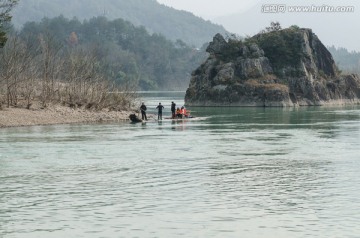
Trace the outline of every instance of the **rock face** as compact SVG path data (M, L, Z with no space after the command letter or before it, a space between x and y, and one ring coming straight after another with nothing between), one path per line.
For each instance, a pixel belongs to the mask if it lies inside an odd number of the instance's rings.
M331 54L310 29L289 28L284 30L259 34L245 41L226 40L218 33L209 45L207 51L210 55L208 59L192 73L191 81L186 93L185 102L187 106L299 106L333 104L349 104L360 103L360 77L356 75L340 75Z

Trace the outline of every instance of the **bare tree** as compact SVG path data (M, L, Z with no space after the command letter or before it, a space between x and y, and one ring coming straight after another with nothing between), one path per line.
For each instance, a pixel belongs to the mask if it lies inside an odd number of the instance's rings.
M0 51L0 105L4 100L8 107L13 106L17 106L20 99L25 101L25 107L29 109L35 100L40 101L42 106L45 107L52 103L61 103L73 107L82 107L89 109L100 110L106 108L110 110L120 110L129 108L131 100L136 96L129 87L121 89L116 86L115 83L109 80L102 74L101 65L95 51L78 47L69 47L66 51L51 35L40 35L38 45L33 42L29 42L22 40L16 35L10 37L4 48Z
M45 108L52 99L56 92L56 82L59 76L62 67L59 61L60 57L59 58L59 53L62 47L61 43L55 39L55 37L48 33L39 35L40 47L41 51L39 64L40 68L41 76L42 88L40 98L43 105Z
M17 105L18 101L19 93L19 85L27 78L23 75L29 66L32 59L32 57L28 50L26 45L17 35L11 37L2 51L0 55L1 62L0 67L1 70L0 75L1 94L5 95L6 99L7 107L10 107L10 105Z

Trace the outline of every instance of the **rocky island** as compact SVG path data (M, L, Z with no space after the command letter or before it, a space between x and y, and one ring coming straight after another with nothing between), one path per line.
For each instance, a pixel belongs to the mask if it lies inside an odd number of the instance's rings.
M311 29L300 28L295 26L285 29L280 29L263 32L244 40L230 39L226 41L222 35L216 34L206 51L210 54L207 60L193 72L189 87L186 93L185 100L186 106L258 106L267 107L278 106L282 107L289 106L297 106L360 104L360 77L354 74L348 75L341 74L336 65L331 54Z

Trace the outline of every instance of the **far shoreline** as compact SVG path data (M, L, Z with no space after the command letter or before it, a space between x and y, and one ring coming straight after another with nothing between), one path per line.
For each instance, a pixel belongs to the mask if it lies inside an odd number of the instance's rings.
M118 111L106 109L100 110L90 110L82 108L74 108L58 105L51 105L46 108L35 108L30 109L13 107L7 108L6 107L0 110L0 129L19 127L42 126L61 125L82 124L113 123L120 122L118 123L131 122L129 118L130 114L135 114L140 117L138 112L130 109ZM267 106L264 108L296 108L303 107L301 108L310 107L339 107L360 106L360 102L356 102L347 100L333 100L332 103L324 103L316 105L288 106ZM187 105L193 107L201 107L205 108L212 107L234 108L239 107L247 108L251 107L258 108L265 106L243 105L216 105L213 104L209 105ZM155 115L148 115L149 118Z

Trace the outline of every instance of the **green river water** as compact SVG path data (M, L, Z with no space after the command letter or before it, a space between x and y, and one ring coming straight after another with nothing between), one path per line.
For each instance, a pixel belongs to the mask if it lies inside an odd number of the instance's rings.
M125 237L267 237L273 238L320 237L360 237L360 106L348 107L264 108L189 108L196 119L185 121L165 120L161 122L150 120L144 124L132 124L127 122L102 124L40 126L0 129L0 238ZM183 93L150 93L142 96L151 114L159 101L165 106L165 116L169 115L170 103L173 99L180 107L183 103Z

